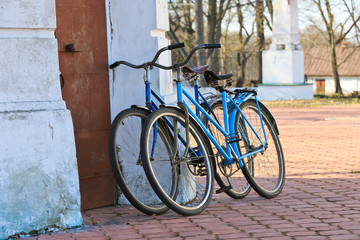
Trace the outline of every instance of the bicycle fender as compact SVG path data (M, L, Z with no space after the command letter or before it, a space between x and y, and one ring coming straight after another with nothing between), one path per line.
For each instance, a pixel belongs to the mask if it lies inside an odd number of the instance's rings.
M220 104L222 101L220 97L220 99L218 98L213 98L215 99L211 99L208 101L208 105L210 106L214 106L213 105L219 102Z
M269 116L271 123L272 124L274 125L275 132L278 136L280 134L278 129L276 121L272 114L268 109L262 102L258 101L260 108L261 109ZM256 101L254 99L250 99L247 101L253 101L256 105Z
M150 111L146 106L138 105L131 105L131 108L136 108L148 111L150 112Z
M176 109L182 111L180 107L173 105L166 104L162 104L158 107L161 108L169 108Z

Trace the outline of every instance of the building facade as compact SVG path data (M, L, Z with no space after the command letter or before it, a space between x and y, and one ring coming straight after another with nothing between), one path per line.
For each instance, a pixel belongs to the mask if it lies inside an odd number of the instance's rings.
M312 48L304 49L305 55L305 69L306 81L313 84L313 93L323 95L321 94L331 95L335 94L335 84L332 75L332 68L329 48ZM340 83L342 90L345 95L354 95L359 94L360 88L360 68L357 66L360 61L360 52L359 48L354 48L344 45L337 48L336 53L338 66L338 70L340 78Z

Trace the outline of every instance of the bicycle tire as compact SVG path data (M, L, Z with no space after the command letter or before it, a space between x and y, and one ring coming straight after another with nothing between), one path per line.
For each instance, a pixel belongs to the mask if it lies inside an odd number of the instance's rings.
M242 160L243 164L242 171L253 189L261 196L265 198L273 198L280 194L283 188L285 180L285 165L283 152L278 135L275 129L277 123L271 117L261 104L260 106L260 110L264 125L266 135L268 141L268 145L264 151L243 159ZM243 141L239 141L239 149L242 149L242 152L249 152L262 144L260 142L257 138L239 112L236 115L235 127L243 132ZM245 116L262 140L264 139L264 134L261 125L257 104L255 100L248 100L240 105L240 108ZM250 171L247 166L253 166Z
M150 215L159 215L165 213L168 209L157 196L148 182L148 181L143 170L141 159L139 158L140 150L140 134L143 123L151 112L149 110L138 108L129 108L119 113L112 123L109 136L109 152L111 165L113 170L115 179L122 192L126 198L135 208L144 213Z
M237 166L235 163L231 165L224 165L221 155L218 151L216 147L212 143L213 151L215 155L218 172L217 171L218 176L215 178L218 184L222 189L226 189L231 186L229 190L225 190L225 193L232 198L239 199L243 198L247 196L251 190L250 184L247 181L241 170ZM225 137L207 118L206 125L210 132L219 144L225 149L226 147L226 142ZM224 127L223 107L221 99L220 101L214 102L211 106L212 111L221 126Z
M186 139L186 134L184 134L184 127L186 124L184 113L179 109L171 107L164 107L151 114L145 122L141 136L141 154L144 166L144 169L150 183L160 199L171 209L176 212L183 215L188 216L199 214L207 207L210 202L213 191L214 180L212 163L213 159L210 145L206 136L202 130L193 118L189 117L189 130L191 137L189 137L189 151L183 156L186 146L181 140L178 134L184 139ZM162 151L162 142L156 141L154 150L152 147L154 143L150 141L154 139L151 135L157 123L166 124L167 128L166 132L168 141L171 143L172 148L170 152ZM178 196L175 198L170 195L167 186L173 184L166 182L170 178L166 176L169 172L178 174L181 183ZM171 128L169 122L174 124L173 128L178 132L174 138L174 132ZM160 155L154 157L151 152L155 152ZM202 156L199 156L201 151Z

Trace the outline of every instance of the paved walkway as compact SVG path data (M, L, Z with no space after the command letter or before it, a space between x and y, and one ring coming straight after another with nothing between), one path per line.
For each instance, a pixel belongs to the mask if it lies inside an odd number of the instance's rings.
M85 239L89 240L106 239L241 239L277 240L288 239L302 240L333 239L360 240L360 104L317 108L275 108L271 109L278 123L280 131L280 137L284 151L286 163L286 180L283 192L274 199L267 200L256 195L253 191L245 199L239 200L232 199L224 194L214 195L212 203L202 214L190 217L185 217L169 212L161 216L146 216L132 207L110 207L92 210L83 212L84 226L80 228L42 235L30 239Z

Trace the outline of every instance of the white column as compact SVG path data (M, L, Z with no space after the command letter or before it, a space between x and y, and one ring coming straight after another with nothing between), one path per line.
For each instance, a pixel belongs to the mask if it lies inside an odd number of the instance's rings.
M301 47L298 24L298 4L297 0L275 0L274 3L273 28L272 43L269 51L263 51L263 85L260 85L259 90L259 95L264 100L272 100L297 98L304 99L308 99L312 97L312 92L308 92L311 86L307 86L304 82L304 54Z
M136 64L141 64L148 61L151 61L157 51L161 48L169 45L169 40L165 38L165 33L169 30L168 7L166 0L151 0L147 1L139 0L126 0L122 1L114 0L108 0L108 28L109 50L109 62L110 64L118 60L124 60ZM133 104L141 105L145 105L145 87L143 79L144 74L144 70L140 69L133 69L122 65L110 73L111 111L113 119L117 113ZM171 72L154 68L151 72L151 78L152 88L163 97L172 93L172 87ZM164 51L159 58L159 63L165 65L170 64L171 58L170 51Z
M0 127L1 131L0 148L0 239L22 232L29 232L33 230L41 230L53 226L65 228L81 225L80 199L76 156L72 121L70 113L66 108L65 103L62 99L59 81L59 70L57 49L57 41L53 35L56 25L55 0L0 0Z
M165 38L165 34L169 29L168 5L166 0L125 0L121 1L115 0L108 0L108 18L109 62L110 64L118 60L124 60L136 64L140 64L152 60L158 50L163 47L169 45L169 40ZM144 69L134 69L122 65L110 72L111 106L112 119L122 110L128 108L132 105L145 106L145 85L143 79L144 73ZM152 88L165 99L165 102L176 101L176 96L173 92L173 82L171 76L171 71L154 68L151 72L151 78ZM132 176L133 180L127 179L137 186L130 189L136 189L139 191L134 195L141 196L141 194L152 195L148 193L153 191L147 180L143 171L137 172L134 170L133 174L127 174L128 179ZM171 58L170 51L165 51L160 55L158 63L167 66L171 65ZM179 195L186 191L186 196L191 195L192 189L182 185L182 191ZM120 196L118 200L119 204L129 204L124 196ZM137 130L140 132L134 132L134 136L140 135L141 128ZM190 201L183 195L183 201ZM123 168L127 167L126 162L123 162Z
M273 27L272 44L271 46L273 50L278 50L284 47L288 50L301 50L299 30L298 23L298 11L297 0L274 0L274 13L273 20L274 22Z
M301 49L298 25L298 13L297 0L274 0L274 13L273 17L274 21L273 28L272 43L269 51L264 51L263 56L264 65L263 74L263 84L300 84L304 83L304 55Z

